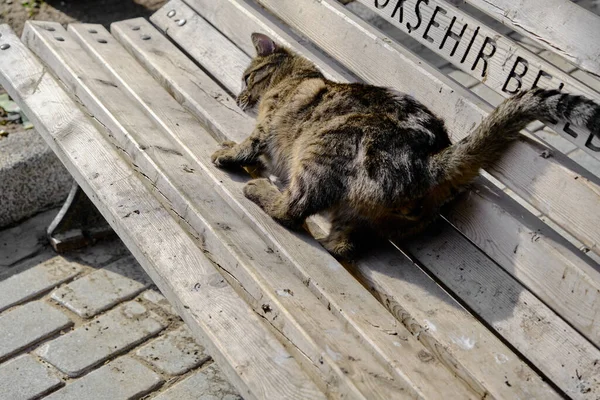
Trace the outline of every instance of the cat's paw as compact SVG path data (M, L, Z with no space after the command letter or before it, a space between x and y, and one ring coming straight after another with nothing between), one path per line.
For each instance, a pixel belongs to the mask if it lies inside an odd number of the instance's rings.
M238 144L236 142L227 140L220 143L221 148L223 149L227 149L232 148Z
M219 167L223 167L232 166L237 164L235 157L235 153L232 149L237 143L230 141L226 141L221 144L221 148L213 153L211 157L211 160L215 166Z
M352 259L355 255L356 250L354 244L350 240L345 238L343 239L339 238L333 239L327 237L319 239L319 241L324 248L329 252L336 257L344 260L348 260Z
M263 208L265 207L265 205L274 200L276 196L280 194L280 193L276 186L271 183L268 179L264 178L254 179L247 183L243 190L245 197L252 201Z

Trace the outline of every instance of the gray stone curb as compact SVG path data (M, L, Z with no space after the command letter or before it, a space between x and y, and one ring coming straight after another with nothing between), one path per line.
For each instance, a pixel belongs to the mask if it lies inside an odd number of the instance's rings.
M5 227L64 201L72 185L72 178L38 133L33 129L20 132L12 133L4 138L0 138L0 227Z

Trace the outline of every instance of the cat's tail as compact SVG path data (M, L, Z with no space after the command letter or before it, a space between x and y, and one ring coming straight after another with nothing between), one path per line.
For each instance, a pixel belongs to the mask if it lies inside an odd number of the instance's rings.
M549 121L557 121L568 122L576 126L585 127L600 138L600 105L584 97L571 95L554 90L546 90L537 88L522 92L506 100L481 123L470 135L431 157L429 164L429 169L433 187L440 186L445 186L447 190L456 190L471 182L478 174L480 168L486 168L496 161L510 143L519 137L519 132L530 123L538 119Z

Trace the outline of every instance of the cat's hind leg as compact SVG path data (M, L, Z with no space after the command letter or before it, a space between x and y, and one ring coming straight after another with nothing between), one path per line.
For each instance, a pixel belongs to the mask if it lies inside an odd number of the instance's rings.
M334 255L345 259L349 259L355 256L365 247L378 237L376 233L371 231L366 220L355 213L349 205L345 204L340 204L330 212L331 220L331 227L328 236L318 239L322 246L327 250Z
M249 181L244 188L244 193L246 197L255 203L265 211L268 215L281 224L292 229L298 229L303 223L307 215L305 210L297 206L297 202L292 199L292 195L289 188L280 193L279 189L266 178L261 178Z
M257 204L270 216L282 225L291 228L299 228L307 217L318 213L329 208L339 199L340 191L331 189L337 185L324 177L313 174L307 174L305 170L291 176L290 183L282 193L267 179L253 179L244 188L245 196Z
M331 253L336 256L344 258L350 258L354 253L356 249L355 244L352 237L354 232L354 226L348 223L336 223L334 219L329 234L325 237L318 240L324 248Z

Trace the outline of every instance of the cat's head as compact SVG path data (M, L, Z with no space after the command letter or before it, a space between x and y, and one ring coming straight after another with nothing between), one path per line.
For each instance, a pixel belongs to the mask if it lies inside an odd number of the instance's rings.
M266 35L259 33L252 33L251 38L257 54L246 69L242 77L242 89L236 100L239 107L246 111L254 108L258 103L263 94L267 91L273 82L273 78L277 76L277 70L291 55L289 51L275 42Z
M252 111L258 104L265 92L285 78L296 75L302 71L306 71L308 69L317 71L311 62L280 45L266 35L259 33L252 33L251 39L257 53L245 71L242 77L242 89L236 100L239 107L246 111Z

